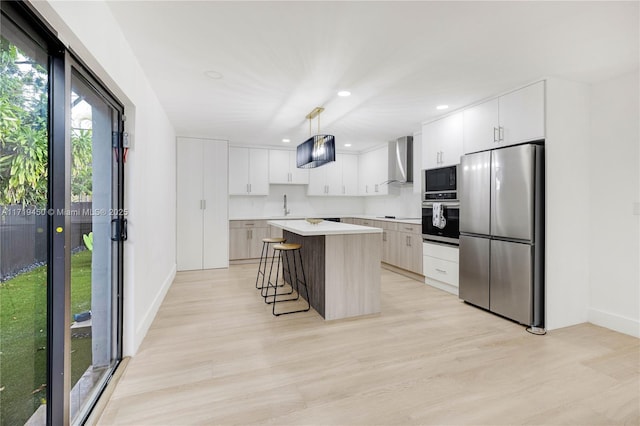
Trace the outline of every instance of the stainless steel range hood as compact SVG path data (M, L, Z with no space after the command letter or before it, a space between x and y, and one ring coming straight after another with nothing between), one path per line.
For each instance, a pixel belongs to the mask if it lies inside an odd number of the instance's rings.
M409 183L413 182L413 136L405 136L389 142L388 147L389 152L388 157L389 164L388 166L389 180L385 183Z

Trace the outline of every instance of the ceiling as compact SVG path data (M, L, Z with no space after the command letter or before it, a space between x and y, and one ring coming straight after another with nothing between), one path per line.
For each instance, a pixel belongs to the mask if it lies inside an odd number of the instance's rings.
M291 148L309 137L309 121L304 118L316 105L326 108L320 117L321 132L335 135L338 149L351 142L350 150L359 151L420 130L422 122L446 113L435 109L445 103L452 110L546 76L557 76L589 83L602 81L639 68L639 2L397 2L326 2L113 1L108 3L179 135L227 139L238 144L286 146L281 139L289 138ZM337 97L338 90L351 90L351 97ZM223 76L215 80L206 75L211 70ZM313 133L317 133L317 120L313 120Z

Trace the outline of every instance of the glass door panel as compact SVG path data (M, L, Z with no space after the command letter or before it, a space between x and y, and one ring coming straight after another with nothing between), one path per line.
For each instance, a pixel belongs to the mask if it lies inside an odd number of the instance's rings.
M48 173L48 90L49 78L47 53L5 15L3 10L0 26L0 334L0 425L20 425L30 420L42 425L46 420L47 355L47 229Z
M71 420L80 420L91 406L118 361L118 304L116 299L118 284L118 243L112 240L111 223L118 213L118 148L113 149L112 138L113 132L118 130L118 112L93 87L80 73L73 71L71 78L71 245L71 398Z

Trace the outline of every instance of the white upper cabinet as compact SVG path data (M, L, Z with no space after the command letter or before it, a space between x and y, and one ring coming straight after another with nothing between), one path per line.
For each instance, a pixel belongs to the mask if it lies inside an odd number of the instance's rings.
M346 154L336 154L336 161L327 164L317 168L309 169L309 182L307 195L312 196L353 196L357 195L358 164L358 159L356 155Z
M358 167L359 172L358 179L359 195L365 196L380 195L385 195L389 194L388 173L388 147L386 146L365 153L360 155Z
M471 153L519 143L541 139L545 138L544 107L544 82L542 81L523 88L464 110L463 117L463 143L464 153Z
M236 147L229 147L229 195L268 195L269 185L269 153L267 149Z
M519 90L510 93L499 98L499 104L501 135L500 133L501 144L510 145L528 141L544 139L545 135L545 97L544 82L539 82Z
M460 157L463 153L463 113L459 112L429 123L423 125L422 132L422 169L428 169L453 165L460 163Z
M269 150L269 184L309 184L309 169L297 169L296 158L297 155L296 151L286 150Z

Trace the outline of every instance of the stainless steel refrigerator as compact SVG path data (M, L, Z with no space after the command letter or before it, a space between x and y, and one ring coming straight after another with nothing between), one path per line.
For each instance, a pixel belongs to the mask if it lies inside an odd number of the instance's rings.
M461 160L459 274L459 297L467 302L531 327L544 328L544 146L535 144L526 144L466 155Z

